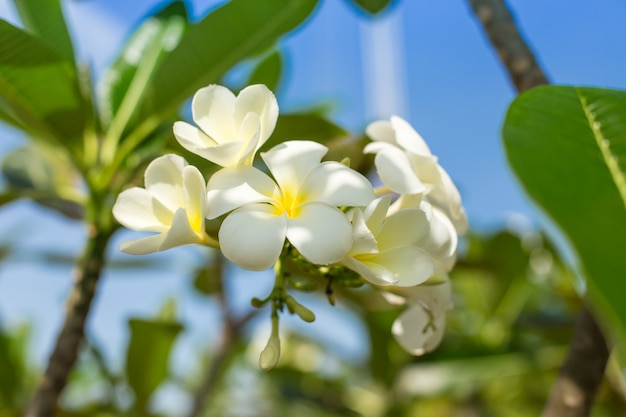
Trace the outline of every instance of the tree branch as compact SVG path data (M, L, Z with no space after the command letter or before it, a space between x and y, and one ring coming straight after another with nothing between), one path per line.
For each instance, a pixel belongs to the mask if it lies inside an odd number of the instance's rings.
M550 397L543 411L542 417L583 417L589 415L596 393L602 381L609 356L609 349L601 330L585 304L577 321L567 357L562 367ZM548 84L548 80L516 26L514 19L503 0L468 0L500 58L518 92L522 92L536 86Z
M539 66L532 52L522 37L517 27L514 19L503 0L468 0L475 14L482 25L492 45L495 49L517 91L521 92L536 86L550 83Z
M84 327L104 264L105 251L111 234L92 227L83 255L77 269L74 285L67 300L66 313L65 319L40 384L25 413L24 417L49 417L53 415L60 395L67 382L68 376L77 358L80 345L84 338Z

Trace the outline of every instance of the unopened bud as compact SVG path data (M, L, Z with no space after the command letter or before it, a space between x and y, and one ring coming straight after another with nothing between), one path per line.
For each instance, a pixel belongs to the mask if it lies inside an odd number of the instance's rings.
M267 344L260 354L259 361L259 365L262 370L268 371L274 368L277 364L279 360L280 356L280 340L278 332L278 318L272 320L272 331L269 339Z
M256 297L253 297L251 300L251 305L256 308L259 308L263 306L263 305L267 302Z
M342 164L348 167L350 167L350 164L351 162L349 157L347 157L343 158L340 162Z
M298 315L303 321L308 322L313 322L316 318L314 313L309 309L299 303L291 296L287 296L286 301L287 306L289 310L292 314L294 313Z

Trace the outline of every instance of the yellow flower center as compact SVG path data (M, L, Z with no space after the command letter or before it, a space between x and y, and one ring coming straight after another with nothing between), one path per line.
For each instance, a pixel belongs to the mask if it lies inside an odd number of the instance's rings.
M286 187L276 199L276 209L278 214L286 213L288 218L294 218L298 216L299 212L299 207L303 200L302 196L299 195L295 187Z

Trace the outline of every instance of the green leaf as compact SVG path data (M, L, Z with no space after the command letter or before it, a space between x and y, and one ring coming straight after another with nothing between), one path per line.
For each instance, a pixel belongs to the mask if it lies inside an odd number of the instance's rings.
M510 106L503 127L504 144L511 167L532 199L548 213L569 239L577 253L592 294L607 310L609 317L620 320L622 326L626 324L626 305L623 301L623 295L626 291L626 258L624 251L626 244L626 92L605 89L549 86L533 89L519 96Z
M130 340L127 352L126 363L126 373L129 384L135 394L135 410L145 410L147 402L152 394L167 377L169 358L172 347L183 326L177 322L133 318L129 320L130 330Z
M105 71L98 89L100 101L101 118L105 127L109 124L122 105L126 101L127 112L132 112L143 97L143 90L161 59L177 45L187 27L187 13L184 1L174 1L151 17L147 18L133 34L124 47L116 61ZM127 114L126 119L130 119L131 114Z
M248 85L259 84L264 84L272 91L276 92L281 77L283 64L281 55L278 51L274 51L262 60L259 63L254 69L251 74L248 81Z
M150 84L141 112L142 118L166 114L177 110L196 90L209 84L219 82L225 73L241 60L261 53L276 43L279 38L299 25L307 18L317 4L317 0L233 0L213 11L187 31L176 48L166 56Z
M60 0L13 0L25 28L39 38L51 48L55 50L58 54L70 62L75 62L73 45L64 18Z
M63 58L38 39L0 19L0 103L4 109L10 109L13 118L26 125L43 137L55 139L59 143L64 144L81 136L85 125L87 112L78 86L77 75L72 63Z
M392 0L353 0L356 5L367 12L373 14L377 14L382 11L386 8L391 4Z
M348 132L317 113L309 112L311 113L302 113L284 114L279 116L276 127L272 135L261 149L267 150L278 144L288 140L300 139L307 140L312 140L326 145L333 140L346 137Z

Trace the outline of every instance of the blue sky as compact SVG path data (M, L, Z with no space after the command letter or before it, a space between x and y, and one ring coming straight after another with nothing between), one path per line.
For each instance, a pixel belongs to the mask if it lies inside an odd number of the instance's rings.
M280 44L288 63L288 73L277 95L283 112L323 103L333 103L333 119L359 133L372 119L396 113L406 118L421 133L461 191L471 224L481 230L503 226L510 213L520 213L542 223L508 171L498 134L506 108L515 93L466 2L458 0L421 1L399 0L391 11L375 21L355 11L347 0L324 0L308 23ZM556 83L626 88L626 24L626 2L619 0L567 0L536 1L518 0L509 2L524 34L552 82ZM0 267L0 319L11 324L33 319L37 324L35 357L44 358L61 318L62 304L70 284L70 267L51 268L22 260L25 252L52 245L73 254L79 250L83 232L81 227L24 202L0 210L0 231L20 236L19 253L11 262ZM129 314L152 314L167 295L175 295L181 302L183 318L188 322L188 346L202 347L214 332L214 311L188 290L188 278L181 279L198 258L194 251L183 249L154 256L167 262L167 266L144 277L129 277L108 272L88 326L97 339L105 341L111 357L118 358L125 342L126 318ZM87 0L65 2L68 18L83 58L98 71L114 58L117 48L157 1ZM0 151L5 152L21 142L19 135L1 129ZM202 16L213 2L192 1L194 16ZM8 0L0 0L0 18L15 19ZM357 327L344 343L347 350L358 350L354 343L361 331ZM264 294L268 277L258 277L253 295ZM308 327L321 334L332 317ZM374 53L371 49L372 34L378 39ZM385 73L371 74L374 65ZM112 247L112 257L122 256ZM236 280L250 282L250 277L240 277Z

